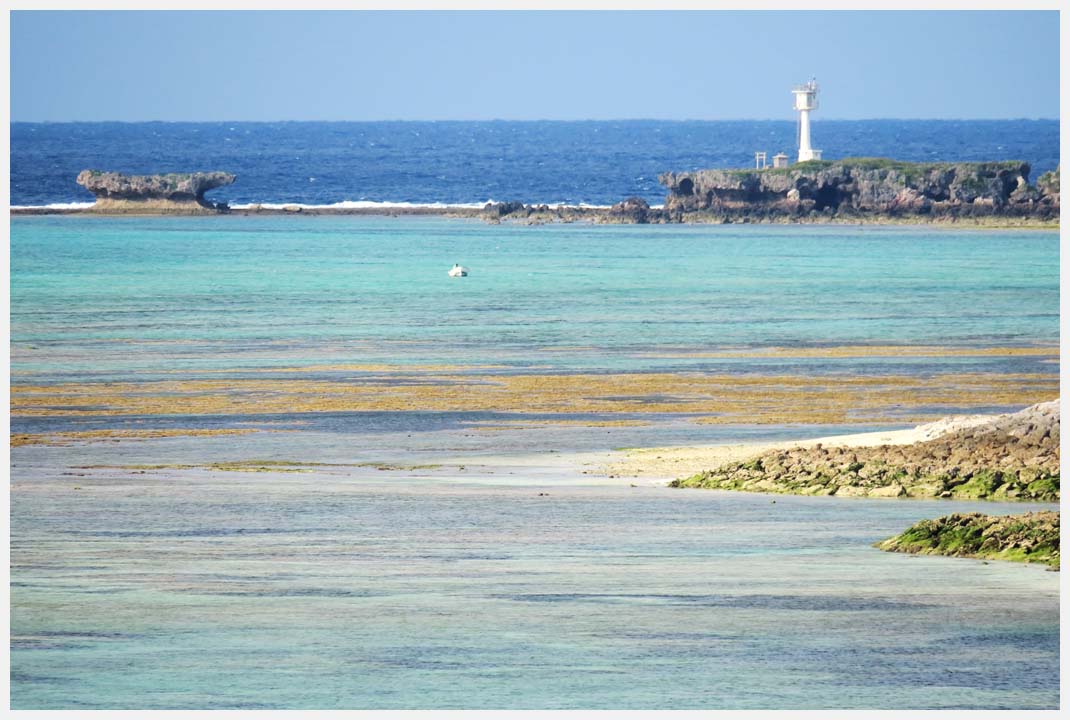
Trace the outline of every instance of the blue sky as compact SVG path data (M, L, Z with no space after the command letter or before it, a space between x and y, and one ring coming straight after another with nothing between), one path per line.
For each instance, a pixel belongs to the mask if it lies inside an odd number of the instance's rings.
M816 76L822 87L821 118L1057 118L1059 113L1059 16L1053 11L855 12L621 12L48 12L16 11L11 14L11 112L14 121L509 119L792 119L790 86Z

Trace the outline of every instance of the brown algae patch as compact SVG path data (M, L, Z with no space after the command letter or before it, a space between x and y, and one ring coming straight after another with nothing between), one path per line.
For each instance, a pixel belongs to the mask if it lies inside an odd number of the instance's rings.
M497 422L490 424L474 423L475 429L488 431L495 430L528 429L535 427L552 426L575 427L637 427L648 426L652 423L648 420L630 419L589 419L569 418L567 419L549 419L515 420Z
M49 416L209 414L240 415L375 411L504 412L538 414L656 415L664 413L701 415L711 423L806 423L908 422L948 415L948 408L1029 405L1058 394L1057 374L965 374L861 376L758 375L683 373L635 373L625 374L427 375L418 383L405 383L411 376L399 376L397 385L353 377L338 381L241 377L211 380L11 386L13 416Z
M782 347L747 349L728 349L716 351L684 352L658 352L638 353L644 357L677 358L850 358L877 357L1006 357L1059 356L1059 348L1054 346L969 348L934 346L856 345L844 346L788 348Z
M306 374L326 372L386 373L392 376L408 374L443 373L462 373L478 371L511 369L508 365L485 364L462 365L450 364L426 365L394 365L382 363L359 363L357 364L320 364L300 366L271 367L265 366L226 369L213 369L197 370L201 374ZM186 370L167 370L165 374L189 374Z
M437 464L428 464L406 465L376 462L356 463L337 463L305 462L281 460L237 460L210 463L194 464L175 463L167 464L140 464L75 466L74 469L103 469L137 471L182 470L202 470L222 472L274 472L305 473L314 472L321 468L341 468L370 467L382 471L408 471L438 469L444 466Z
M243 435L260 431L255 429L164 429L154 430L144 429L122 430L107 429L103 430L44 433L11 433L10 438L11 447L35 445L56 446L65 446L82 441L92 442L101 441L110 441L114 442L124 439L145 439L188 436Z
M278 472L301 473L313 472L313 467L332 467L328 463L306 463L287 461L265 460L247 460L245 461L229 461L200 464L158 464L110 466L110 468L132 470L160 470L173 469L184 470L199 469L224 472Z

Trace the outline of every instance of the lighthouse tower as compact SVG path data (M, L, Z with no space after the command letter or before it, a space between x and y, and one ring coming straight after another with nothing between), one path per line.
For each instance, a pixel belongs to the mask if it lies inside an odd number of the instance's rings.
M799 113L798 136L799 144L798 161L802 162L810 160L821 160L821 150L816 150L811 147L810 132L810 111L815 110L818 106L817 98L818 86L815 80L811 79L807 84L795 86L792 90L795 97L795 103L794 107Z

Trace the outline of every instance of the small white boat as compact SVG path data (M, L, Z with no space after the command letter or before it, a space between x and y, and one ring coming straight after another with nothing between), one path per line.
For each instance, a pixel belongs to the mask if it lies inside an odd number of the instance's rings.
M449 277L467 277L469 272L468 268L462 266L456 263L448 272Z

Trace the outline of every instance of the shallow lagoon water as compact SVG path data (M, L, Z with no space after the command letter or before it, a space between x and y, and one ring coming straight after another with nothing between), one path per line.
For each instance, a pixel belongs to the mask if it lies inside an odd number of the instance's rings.
M12 449L12 703L15 708L685 708L876 707L1050 708L1058 706L1058 574L1015 564L886 554L870 546L917 520L959 510L1021 512L1024 505L786 497L675 490L585 474L612 448L827 435L889 426L715 426L664 415L636 427L500 427L516 415L402 412L229 416L13 417L13 431L35 433L137 428L260 428L252 435L84 442ZM321 365L352 364L495 366L479 372L696 372L822 374L1058 373L1051 354L730 358L705 354L726 349L886 343L961 349L1054 344L1058 338L1058 238L1054 232L988 232L907 228L566 227L520 228L433 219L331 218L55 218L19 218L12 222L12 367L14 384L234 377L296 367L306 377L331 379L347 373ZM86 467L224 462L259 458L342 464L300 473ZM444 272L457 260L474 267L465 282L449 281ZM437 467L378 470L376 463Z
M1056 707L1058 702L1058 574L1018 564L887 554L869 546L919 519L955 511L1019 512L1024 505L786 497L638 487L577 486L565 470L531 474L524 485L474 483L464 472L387 473L366 469L308 474L93 470L78 478L56 475L18 484L13 493L12 694L14 707L146 708L495 708Z
M983 231L917 227L727 226L491 226L481 222L420 218L282 217L139 218L18 217L12 223L12 369L33 379L111 380L165 375L173 380L219 370L359 363L493 365L500 371L553 370L748 372L765 371L871 373L895 368L924 374L951 365L961 370L1036 371L1037 358L852 358L807 362L703 357L708 351L742 347L930 344L957 347L1058 343L1058 234L1053 231ZM473 273L462 281L446 277L454 261L470 266Z

